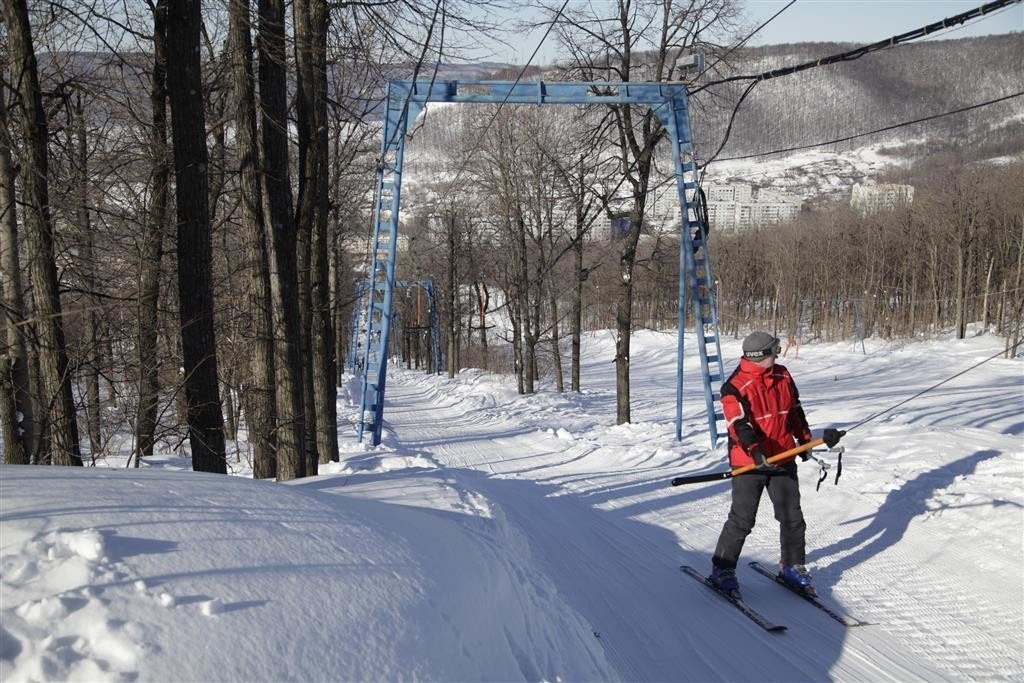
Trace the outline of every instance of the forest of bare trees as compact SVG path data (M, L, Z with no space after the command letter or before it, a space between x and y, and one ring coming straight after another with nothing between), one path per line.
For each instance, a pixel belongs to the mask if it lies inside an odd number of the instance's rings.
M194 469L222 473L231 468L229 443L244 439L254 477L286 480L315 474L319 464L338 459L338 403L356 283L363 279L378 150L381 85L390 77L429 77L433 63L458 55L458 41L492 28L482 19L490 2L339 4L316 0L231 0L222 6L158 0L130 14L103 15L94 5L48 5L45 12L25 0L3 0L0 60L0 280L0 421L4 462L77 465L129 450L133 467L157 453L189 451ZM609 420L629 421L629 342L635 328L673 329L677 323L678 236L650 219L649 190L666 178L664 132L650 113L630 107L522 108L487 106L430 108L409 141L398 278L434 281L447 373L471 366L514 374L520 392L580 390L580 338L589 330L609 330L616 340L617 411ZM1024 166L1018 157L990 165L952 157L911 166L899 179L918 188L911 206L863 217L842 203L816 203L793 223L711 234L711 246L723 334L741 335L754 326L810 341L864 335L898 338L966 331L969 322L1017 341L1024 316ZM594 9L564 14L539 2L568 57L543 77L576 80L678 80L675 58L684 51L726 54L737 39L739 9L732 0L685 2L605 2L602 34L593 36ZM421 293L395 299L408 332L393 353L426 358ZM594 239L594 231L614 216L627 218L629 229L621 239ZM718 130L723 102L705 101L708 130Z
M951 331L964 337L969 322L980 323L979 329L1005 336L1010 346L1020 339L1024 309L1024 163L941 170L922 168L912 206L863 216L844 203L826 204L807 211L792 223L713 233L711 242L722 334L740 338L753 327L771 330L783 338L811 342L874 336L890 340L938 335ZM536 348L542 373L557 387L559 360L550 350L557 333L556 321L573 330L572 306L579 301L581 330L613 329L619 244L612 242L573 241L570 217L564 213L561 224L548 231L564 254L539 283L529 284L541 293L531 298L540 309L536 321L510 322L512 329L533 324L541 333ZM677 326L678 242L674 236L644 233L638 247L633 324L636 328L671 330ZM465 365L484 365L484 349L492 369L518 372L515 345L499 350L480 333L473 279L469 274L460 281L465 295L459 301L458 316L463 320L461 352ZM510 252L484 244L484 248L466 247L458 270L468 273ZM543 271L545 253L535 243L526 249L527 261ZM412 255L406 265L410 277L428 274L430 266ZM511 304L502 314L518 319L520 311ZM574 244L580 244L581 266L575 265Z
M754 325L773 330L783 337L794 337L800 330L801 304L817 313L807 333L814 339L834 340L861 335L891 339L935 335L951 329L963 339L969 322L981 322L981 328L1013 339L1020 338L1024 279L1024 162L962 167L933 162L923 163L913 178L917 189L912 205L864 216L844 204L807 212L791 224L716 235L714 254L723 330L735 335ZM854 316L860 310L862 329L854 330Z
M346 236L358 230L375 166L375 109L383 81L401 64L431 64L458 50L458 39L487 29L487 0L441 3L327 5L323 0L231 2L219 7L190 0L108 8L78 1L44 6L22 0L3 0L0 105L3 235L2 423L5 462L82 464L79 420L86 426L90 459L130 442L135 467L157 449L179 451L187 441L195 470L226 472L227 442L245 425L255 476L288 479L316 473L318 464L337 459L338 334L355 275L340 246Z

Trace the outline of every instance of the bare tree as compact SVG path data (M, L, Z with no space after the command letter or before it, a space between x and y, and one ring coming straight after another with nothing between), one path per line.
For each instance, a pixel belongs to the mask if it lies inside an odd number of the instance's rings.
M600 162L596 157L599 148L593 145L583 144L571 147L567 155L550 154L549 159L553 166L559 186L570 207L572 227L571 236L571 247L573 258L573 287L571 293L571 311L570 315L571 353L570 388L578 393L581 389L580 379L583 296L584 283L589 275L589 269L584 267L584 240L589 235L591 226L600 214L599 195L595 190Z
M276 476L276 415L275 364L270 289L270 274L266 236L268 232L264 219L262 189L260 176L257 122L249 0L230 0L230 37L235 104L235 133L240 181L242 219L249 258L249 315L252 327L253 346L251 360L251 378L247 381L244 401L250 442L253 448L253 474L255 478L272 478Z
M41 387L46 405L43 417L49 435L47 450L36 460L61 465L82 465L78 431L72 393L53 245L53 226L50 214L48 179L48 126L43 104L26 0L3 0L3 13L7 28L11 63L11 82L17 85L18 98L15 107L22 131L23 152L20 159L22 179L25 233L32 280L40 346L38 354Z
M0 383L4 387L3 396L0 400L0 421L5 447L4 462L11 464L29 464L34 444L33 434L34 424L24 329L27 324L22 293L21 270L18 248L18 235L16 209L15 174L8 123L4 82L0 77L0 218L0 294L3 310L4 335L0 337ZM0 61L0 73L4 73L7 66Z
M139 266L138 322L138 363L139 385L136 418L136 443L134 464L138 468L141 458L153 455L159 402L159 363L157 352L159 315L158 308L161 267L168 212L170 157L168 144L166 75L167 63L166 24L167 0L158 0L153 7L153 61L150 85L151 116L149 150L151 161L149 203L145 226L147 238L143 243Z
M75 226L80 246L79 259L79 268L85 306L82 316L84 321L84 349L80 366L85 382L85 408L87 432L93 461L102 450L100 380L100 367L102 363L100 321L96 259L94 255L94 242L89 203L89 174L86 118L81 92L74 96L73 112L74 148Z
M316 473L317 455L320 462L338 461L339 456L335 425L337 421L336 359L331 310L328 238L328 167L329 143L327 93L327 34L329 14L326 0L296 0L293 5L297 72L297 108L299 160L299 176L296 221L298 229L305 236L303 253L309 255L303 269L309 276L309 298L304 329L309 341L309 384L306 397L312 412L310 424L314 426L314 447L307 456L309 473Z
M678 79L676 60L681 53L702 46L713 32L727 26L737 11L735 0L702 0L698 2L684 2L677 0L617 0L613 3L583 5L563 15L555 3L538 3L556 23L555 30L571 57L562 67L567 76L587 81L667 81ZM614 123L610 143L615 150L628 190L629 233L622 242L619 260L619 282L616 309L617 342L616 348L617 423L630 421L630 342L633 323L633 285L638 241L645 216L656 145L665 137L665 131L652 111L631 106L611 105L608 116Z
M265 237L271 273L271 294L275 348L275 372L277 391L277 474L280 481L307 476L306 438L307 412L304 397L303 364L301 356L303 332L300 322L298 264L296 250L298 236L293 214L288 152L287 85L285 39L285 13L283 0L259 0L259 23L257 44L259 55L259 88L262 115L263 185L264 215L270 234Z
M172 134L176 184L178 293L189 431L194 470L226 473L225 447L217 368L211 264L212 254L208 200L206 129L203 99L197 95L202 92L200 41L202 26L201 3L197 0L182 0L168 4L167 17L167 90L172 116Z

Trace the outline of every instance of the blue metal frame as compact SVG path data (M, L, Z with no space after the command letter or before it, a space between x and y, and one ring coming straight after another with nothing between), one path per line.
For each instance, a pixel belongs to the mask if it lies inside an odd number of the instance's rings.
M407 131L428 102L524 104L597 104L648 105L660 119L672 140L681 215L676 436L681 439L683 360L683 331L685 327L685 296L689 290L693 304L712 447L719 441L711 382L721 380L723 375L713 283L705 238L707 228L695 207L697 189L696 170L689 120L687 90L681 83L455 81L389 81L375 200L375 211L364 347L353 347L361 354L363 378L358 435L360 442L369 428L374 446L380 444L386 376L387 346L390 327L398 224L404 143ZM699 239L693 239L695 229Z
M360 361L366 359L359 340L361 334L365 335L366 331L364 327L367 308L363 301L371 287L371 283L367 281L356 282L354 297L354 303L349 325L350 342L346 363L350 373L354 375L362 368ZM436 296L433 281L429 280L410 281L400 280L395 282L394 287L400 289L419 287L428 293L428 325L431 332L431 349L432 361L431 374L441 374L444 364L444 359L440 349L439 319L437 315Z
M686 295L688 291L694 317L694 327L701 367L709 436L712 449L718 445L720 432L719 423L725 419L714 405L721 400L721 389L715 390L714 385L719 384L725 379L719 336L717 305L707 242L708 229L701 198L688 111L688 100L684 97L673 97L670 108L666 106L653 109L667 129L673 143L674 156L680 211L680 231L677 369L676 438L682 440L682 422L685 310Z

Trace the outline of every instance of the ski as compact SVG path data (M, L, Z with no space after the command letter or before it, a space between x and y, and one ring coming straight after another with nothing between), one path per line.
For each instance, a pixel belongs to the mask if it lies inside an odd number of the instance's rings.
M759 573L774 581L796 595L802 598L827 614L832 618L845 626L850 627L869 625L868 623L840 613L826 604L816 595L806 593L790 585L775 572L756 561L750 561L749 566Z
M690 566L683 565L679 568L685 573L704 585L722 597L733 605L742 613L749 618L755 623L770 632L784 632L787 626L775 624L759 613L750 607L740 598L719 589L697 570Z

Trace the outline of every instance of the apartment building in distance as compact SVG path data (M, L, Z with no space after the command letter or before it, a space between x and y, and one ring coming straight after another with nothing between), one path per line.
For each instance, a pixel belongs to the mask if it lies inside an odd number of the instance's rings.
M914 194L914 187L910 185L878 183L869 180L862 184L858 183L853 186L851 196L851 206L862 215L866 215L908 207L912 203Z
M711 184L706 187L705 192L707 198L708 218L712 230L737 230L756 225L771 225L786 222L795 218L801 210L803 202L802 198L780 192L762 189L758 190L747 184L738 183L734 184Z
M802 210L802 198L770 190L757 190L750 185L738 184L712 184L705 187L709 222L712 229L719 230L740 229L754 225L769 225L782 223L793 219ZM680 212L677 190L674 183L666 183L651 192L647 202L646 232L654 233L678 232ZM591 229L590 240L614 240L623 238L622 219L601 216Z

